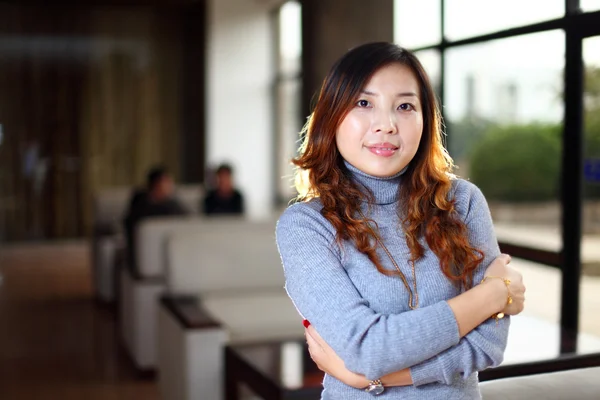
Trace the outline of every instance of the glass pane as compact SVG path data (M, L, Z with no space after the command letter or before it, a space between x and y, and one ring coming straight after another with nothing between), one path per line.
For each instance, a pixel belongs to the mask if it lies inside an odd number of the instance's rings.
M503 365L551 359L559 357L560 345L560 324L561 274L559 269L554 268L516 258L512 258L511 264L522 273L527 286L527 303L523 313L512 319L508 342ZM592 353L600 351L600 335L581 331L578 337L578 354ZM600 289L597 285L596 290Z
M505 354L504 364L511 364L555 358L559 355L560 345L560 335L559 322L560 318L561 278L560 270L539 264L516 258L512 258L511 264L522 273L527 287L527 305L522 314L512 319L507 348Z
M528 247L557 251L561 250L559 185L563 107L564 32L552 31L448 49L446 54L445 111L449 150L458 166L456 173L480 187L489 203L499 241ZM514 265L523 272L528 288L526 314L515 318L505 359L506 364L557 357L559 350L560 271L555 268L512 258ZM550 332L542 341L534 332Z
M279 81L277 88L277 94L278 100L276 104L277 120L277 142L276 146L277 152L277 185L278 195L281 200L286 202L296 195L295 189L292 186L293 167L289 161L296 155L298 146L299 134L302 127L302 120L300 116L301 81L298 79Z
M441 23L440 0L422 0L418 1L404 0L394 0L394 41L400 45L407 48L415 48L439 43L441 40Z
M441 81L441 64L440 55L439 51L435 50L425 50L414 53L418 58L425 69L436 92L439 96Z
M299 2L295 1L288 1L280 8L279 19L279 72L285 74L299 74L301 67L301 57L302 51L301 32L301 6Z
M293 168L290 161L296 154L298 145L299 133L302 127L302 123L300 103L301 99L301 58L302 54L301 5L299 1L289 1L280 6L278 18L278 72L275 84L275 99L274 103L275 127L276 132L275 137L276 185L278 199L285 203L296 195L292 185Z
M580 5L582 10L586 12L600 10L600 0L580 0Z
M494 1L468 0L445 0L445 37L450 40L456 40L511 28L563 17L565 12L565 0L516 0Z
M600 36L584 39L583 48L585 70L584 103L584 180L583 239L581 248L582 272L580 291L580 332L600 338L600 273ZM584 344L578 341L578 351ZM596 346L596 351L600 351L600 346Z

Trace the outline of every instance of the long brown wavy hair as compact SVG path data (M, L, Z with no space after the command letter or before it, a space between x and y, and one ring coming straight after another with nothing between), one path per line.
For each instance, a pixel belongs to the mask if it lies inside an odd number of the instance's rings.
M361 91L375 72L381 68L392 63L399 63L411 69L419 84L424 123L422 136L417 152L409 164L399 188L399 209L412 263L422 258L425 250L419 239L424 237L429 248L438 256L442 272L452 281L464 288L471 288L474 271L483 259L483 253L469 244L466 225L457 217L454 198L450 199L453 163L442 142L442 120L434 92L424 68L412 53L396 45L388 43L370 43L352 49L336 62L325 79L316 104L302 133L304 137L299 156L292 161L296 166L296 187L299 193L298 201L306 201L318 197L323 205L322 214L336 229L338 243L351 240L360 252L365 253L381 273L391 276L399 272L384 268L376 253L376 243L370 230L363 219L356 217L362 201L373 203L373 193L367 193L353 182L336 145L336 133L342 121L357 101Z

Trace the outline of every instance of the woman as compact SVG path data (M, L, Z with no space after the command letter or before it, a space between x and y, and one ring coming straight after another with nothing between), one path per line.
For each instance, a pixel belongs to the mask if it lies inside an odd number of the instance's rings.
M510 320L502 315L514 315L522 311L525 291L520 274L507 265L511 258L500 254L486 200L476 186L452 175L452 161L442 146L441 119L430 82L420 62L409 52L390 43L372 43L355 48L341 58L326 77L317 103L307 125L300 156L293 161L298 168L297 185L301 200L284 211L277 225L277 239L286 277L286 290L302 316L312 323L306 334L312 356L326 373L322 399L366 399L375 393L391 399L480 399L477 372L502 362Z

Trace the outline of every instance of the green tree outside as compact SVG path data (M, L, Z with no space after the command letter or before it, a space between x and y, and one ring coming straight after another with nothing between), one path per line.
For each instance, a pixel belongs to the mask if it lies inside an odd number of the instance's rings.
M470 179L483 190L489 200L517 202L529 202L558 200L561 156L561 146L562 124L545 124L535 123L520 125L494 125L488 121L480 120L475 121L467 119L449 126L452 136L450 152L457 159L467 155L470 162ZM587 67L586 72L586 88L584 97L585 107L585 131L584 154L586 159L593 158L600 159L600 67ZM584 186L584 197L589 198L600 198L600 184L586 182Z

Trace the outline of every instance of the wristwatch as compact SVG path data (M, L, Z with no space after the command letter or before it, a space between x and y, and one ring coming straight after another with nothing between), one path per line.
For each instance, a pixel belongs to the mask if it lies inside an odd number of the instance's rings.
M372 395L379 395L385 391L384 387L380 379L370 381L369 384L365 390L368 393Z

